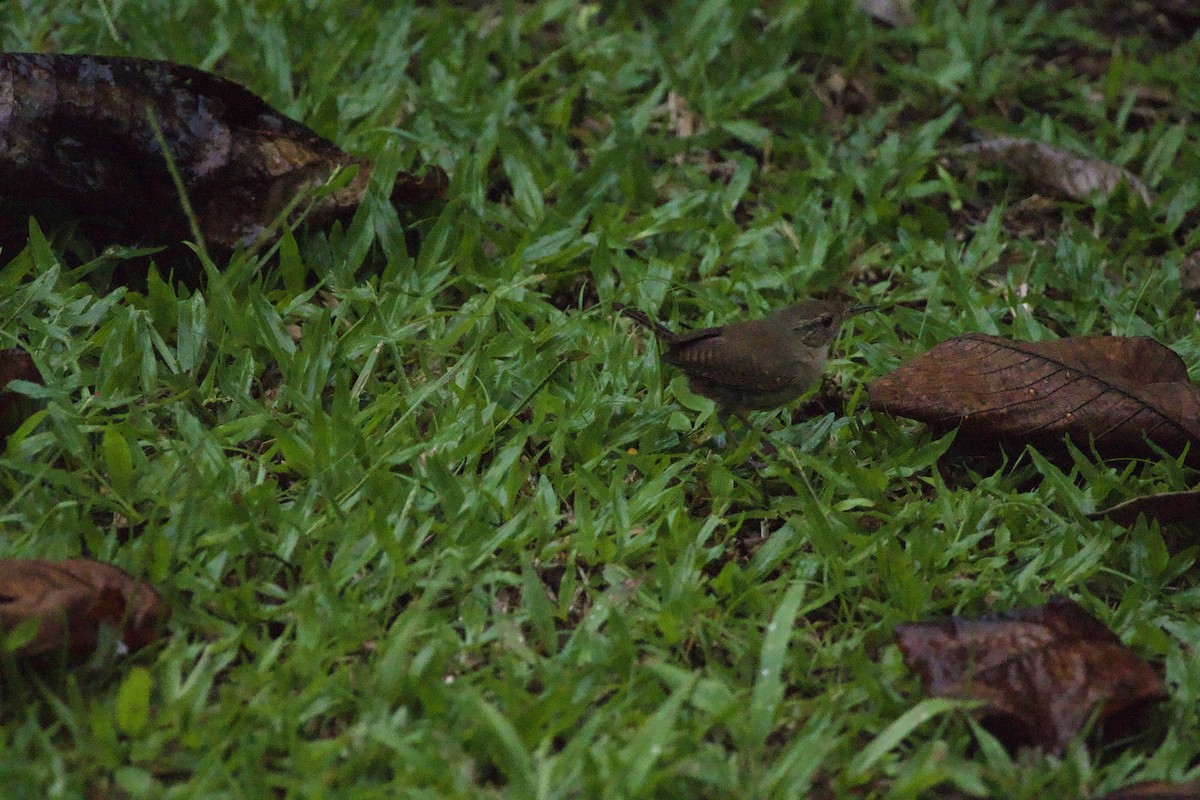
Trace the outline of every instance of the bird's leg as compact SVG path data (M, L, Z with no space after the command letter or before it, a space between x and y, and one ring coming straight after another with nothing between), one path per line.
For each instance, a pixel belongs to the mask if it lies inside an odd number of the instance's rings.
M736 416L747 430L753 432L757 430L743 412L718 409L718 418L722 425L724 432L723 438L727 439L731 450L735 450L739 442L730 424L730 416ZM756 470L761 470L767 467L766 463L753 457L748 457L745 463ZM770 457L778 453L777 449L770 441L764 440L761 443L766 455Z
M729 423L730 412L718 407L717 414L718 419L724 432L718 436L718 447L722 449L729 447L732 449L736 449L737 439Z
M748 457L745 463L757 472L759 476L764 508L770 509L771 497L764 470L768 467L766 462L753 457ZM765 450L765 455L769 458L775 456L778 451L766 437L766 431L759 431L764 437L761 443ZM756 430L744 413L740 411L733 412L748 430L752 431ZM728 424L728 414L722 416L722 421L730 435L733 436Z
M745 434L741 437L736 436L730 422L730 418L736 416L746 430L752 432L757 430L743 412L719 409L717 415L725 433L721 438L725 440L718 445L723 448L727 445L734 451L740 443L739 438L744 440ZM778 451L769 443L764 443L768 451L767 455L773 455Z
M778 454L778 449L771 440L769 434L765 428L760 429L756 428L742 411L735 412L735 414L745 427L749 430L757 430L761 435L761 444L766 456L772 457Z

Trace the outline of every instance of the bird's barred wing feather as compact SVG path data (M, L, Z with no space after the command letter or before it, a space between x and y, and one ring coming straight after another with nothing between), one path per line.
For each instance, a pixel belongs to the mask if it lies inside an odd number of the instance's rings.
M769 358L761 350L748 343L739 344L721 335L719 328L692 333L709 333L704 338L689 338L673 343L666 355L666 360L680 367L687 374L703 381L729 387L733 390L748 390L756 392L775 392L787 388L792 379L786 370L771 368L776 359Z

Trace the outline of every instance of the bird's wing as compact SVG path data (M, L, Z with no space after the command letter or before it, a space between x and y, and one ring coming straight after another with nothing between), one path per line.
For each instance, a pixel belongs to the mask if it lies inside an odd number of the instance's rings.
M759 347L747 342L739 344L722 335L721 327L688 333L672 345L666 354L668 362L677 365L687 374L704 381L729 387L735 390L748 390L758 392L771 392L785 389L793 379L784 369L772 369L773 359Z

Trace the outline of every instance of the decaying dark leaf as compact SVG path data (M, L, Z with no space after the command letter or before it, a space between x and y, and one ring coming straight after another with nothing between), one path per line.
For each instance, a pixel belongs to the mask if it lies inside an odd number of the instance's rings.
M916 22L916 17L911 8L910 0L856 0L856 7L878 20L894 27L906 27L912 25Z
M112 565L84 558L74 558L60 561L21 559L0 559L0 633L7 633L28 620L37 620L38 626L35 636L16 650L18 656L33 656L65 649L73 656L84 655L95 648L100 625L111 625L121 630L123 643L133 651L150 643L170 611L153 588Z
M1193 781L1183 784L1173 784L1157 781L1151 781L1128 786L1115 792L1105 795L1097 800L1200 800L1200 782Z
M19 425L20 420L15 408L17 396L5 390L10 381L21 380L41 383L41 377L31 357L22 350L14 348L0 351L0 444Z
M1153 51L1164 52L1187 43L1200 28L1200 5L1193 0L1051 0L1047 6L1052 13L1069 8L1079 13L1079 22L1119 41L1128 41L1136 38Z
M29 215L68 208L96 244L174 244L192 238L179 195L147 114L158 123L208 247L223 251L250 244L269 232L269 226L300 194L321 186L339 169L359 168L350 184L316 201L306 220L317 226L351 215L363 197L371 165L346 153L302 124L283 116L241 85L196 69L167 62L121 57L0 53L0 227L0 241L23 235ZM392 200L407 204L440 197L445 181L445 173L430 167L424 178L403 174L397 178Z
M41 382L41 376L28 353L18 348L0 350L0 414L4 411L11 398L10 393L2 391L11 381L20 380L35 382Z
M871 407L945 428L960 426L960 437L977 440L1055 445L1066 435L1086 449L1091 438L1100 453L1117 456L1152 455L1147 439L1175 455L1191 444L1193 457L1200 454L1200 390L1189 382L1184 361L1173 351L1148 337L1093 336L1029 343L978 333L948 340L871 383L868 388Z
M1144 182L1127 170L1102 160L1078 155L1065 149L1030 139L1006 136L998 136L987 140L962 146L958 152L960 156L967 157L988 165L1000 165L1057 193L1073 199L1085 200L1094 192L1107 196L1122 182L1127 182L1149 206L1153 197Z
M1073 601L1057 598L1048 604L975 621L952 618L937 622L904 625L897 627L898 642L907 665L921 675L927 691L936 696L987 701L981 722L1008 747L1034 746L1059 754L1099 705L1101 723L1121 727L1145 704L1166 697L1165 686L1153 668L1125 647L1113 633Z
M1181 290L1184 295L1200 295L1200 250L1187 256L1180 264L1180 280Z
M1200 491L1191 491L1171 492L1132 498L1113 506L1088 515L1090 519L1109 519L1121 525L1129 526L1134 524L1141 514L1157 520L1162 524L1186 521L1200 521Z

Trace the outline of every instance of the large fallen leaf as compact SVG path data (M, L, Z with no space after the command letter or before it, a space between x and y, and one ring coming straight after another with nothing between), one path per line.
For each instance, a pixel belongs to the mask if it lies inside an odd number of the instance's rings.
M1130 526L1134 524L1139 516L1144 515L1163 524L1186 521L1191 522L1200 521L1200 491L1188 491L1172 492L1136 497L1088 515L1089 519L1109 519L1121 525Z
M1151 193L1143 182L1127 170L1102 160L1078 155L1068 150L1031 139L1006 136L998 136L960 147L959 154L987 165L1000 165L1052 191L1073 199L1085 200L1094 192L1108 197L1121 182L1128 183L1148 205L1152 202Z
M14 348L0 351L0 443L2 443L21 421L17 407L20 398L12 392L5 391L5 387L13 380L22 380L41 383L41 377L31 357L22 350Z
M1101 453L1119 456L1151 455L1146 439L1175 454L1191 443L1193 456L1200 456L1200 391L1188 381L1187 370L1179 355L1150 338L1097 336L1028 343L978 333L950 339L871 383L868 388L871 407L945 428L960 426L960 437L1013 443L1058 444L1064 435L1086 447L1090 438Z
M66 650L74 657L95 649L100 625L111 625L122 632L122 640L129 649L135 650L148 644L154 639L158 628L168 615L168 608L154 589L112 565L84 558L75 558L59 561L16 559L0 559L0 633L6 634L32 620L37 632L14 652L22 657Z
M1157 781L1151 781L1128 786L1115 792L1105 795L1097 800L1200 800L1200 782L1193 781L1185 784L1173 784Z
M1166 696L1165 686L1153 668L1125 647L1111 631L1071 600L1057 599L1046 605L974 621L952 618L938 622L903 625L897 628L898 642L907 665L920 674L928 692L936 696L987 701L987 709L981 712L982 723L1009 747L1036 746L1058 754L1099 706L1101 723L1127 723L1135 709Z
M253 243L271 232L270 225L296 198L325 184L339 169L358 168L349 184L316 200L305 221L318 226L351 215L363 197L372 165L346 153L305 126L281 114L239 84L193 68L166 62L123 57L0 53L0 202L5 213L0 215L0 240L12 240L24 232L30 214L67 205L96 244L174 244L193 237L163 150L148 115L156 119L208 247L224 250ZM392 199L401 204L439 197L445 174L431 167L423 179L401 173L395 185Z

